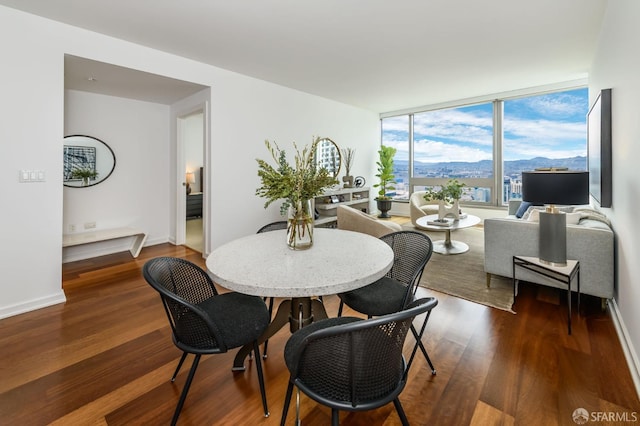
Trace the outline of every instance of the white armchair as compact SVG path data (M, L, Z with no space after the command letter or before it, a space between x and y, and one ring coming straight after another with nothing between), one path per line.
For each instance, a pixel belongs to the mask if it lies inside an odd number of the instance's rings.
M437 214L439 208L438 201L426 201L424 198L426 191L417 191L412 194L410 198L410 215L412 224L417 228L422 228L417 225L416 221L421 217L433 214Z

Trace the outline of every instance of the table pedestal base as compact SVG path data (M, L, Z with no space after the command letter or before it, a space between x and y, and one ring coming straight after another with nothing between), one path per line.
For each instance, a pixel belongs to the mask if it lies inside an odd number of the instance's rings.
M315 320L328 318L323 304L317 299L312 299L309 297L300 297L285 300L281 302L275 316L263 334L258 340L259 345L263 343L271 337L288 323L292 333L305 326L310 324ZM244 361L247 356L253 349L253 343L249 343L241 348L238 352L234 360L232 371L245 371Z
M440 254L446 255L461 254L469 251L469 246L463 242L451 240L451 229L446 229L445 240L439 240L433 242L433 251Z

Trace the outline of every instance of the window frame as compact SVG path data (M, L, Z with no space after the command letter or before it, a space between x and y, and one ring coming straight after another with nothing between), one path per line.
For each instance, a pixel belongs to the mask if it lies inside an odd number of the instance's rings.
M414 115L420 113L471 106L492 102L493 106L493 139L492 154L493 176L489 178L456 178L469 187L476 187L489 188L491 192L490 201L486 202L476 201L464 201L465 205L496 207L503 207L507 205L509 200L503 200L504 172L503 156L504 140L504 102L511 100L583 89L589 89L586 80L580 80L565 84L541 87L521 91L507 92L490 96L438 104L434 105L399 111L380 114L381 145L383 143L384 129L383 120L389 118L407 116L409 121L408 132L408 191L407 198L393 200L400 202L408 202L411 196L415 191L415 186L423 186L430 187L444 185L450 178L436 178L414 177Z

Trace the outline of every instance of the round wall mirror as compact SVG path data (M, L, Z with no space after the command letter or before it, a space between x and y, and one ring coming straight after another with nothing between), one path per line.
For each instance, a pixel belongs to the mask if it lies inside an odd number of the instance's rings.
M63 185L69 187L86 187L93 186L107 179L112 173L115 167L116 161L114 153L108 145L99 139L90 136L80 135L64 136L63 163Z
M315 159L317 168L326 168L334 178L338 176L340 170L342 159L340 150L335 142L328 138L324 138L319 140L318 144L316 146Z

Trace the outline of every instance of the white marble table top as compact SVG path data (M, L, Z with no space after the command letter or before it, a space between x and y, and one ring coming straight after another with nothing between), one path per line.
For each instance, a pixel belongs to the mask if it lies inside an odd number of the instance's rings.
M366 234L335 229L315 228L313 246L306 250L291 250L286 243L286 231L282 230L255 234L232 241L217 248L207 257L206 264L215 283L231 290L251 295L279 297L303 297L335 294L355 289L369 284L384 276L393 264L393 252L390 246L384 242Z
M451 218L446 218L450 226L446 226L430 225L428 222L437 220L439 215L435 214L421 217L416 220L416 222L419 226L432 231L441 231L461 229L471 227L476 225L480 223L481 219L478 217L473 215L467 214L465 218L455 221Z

